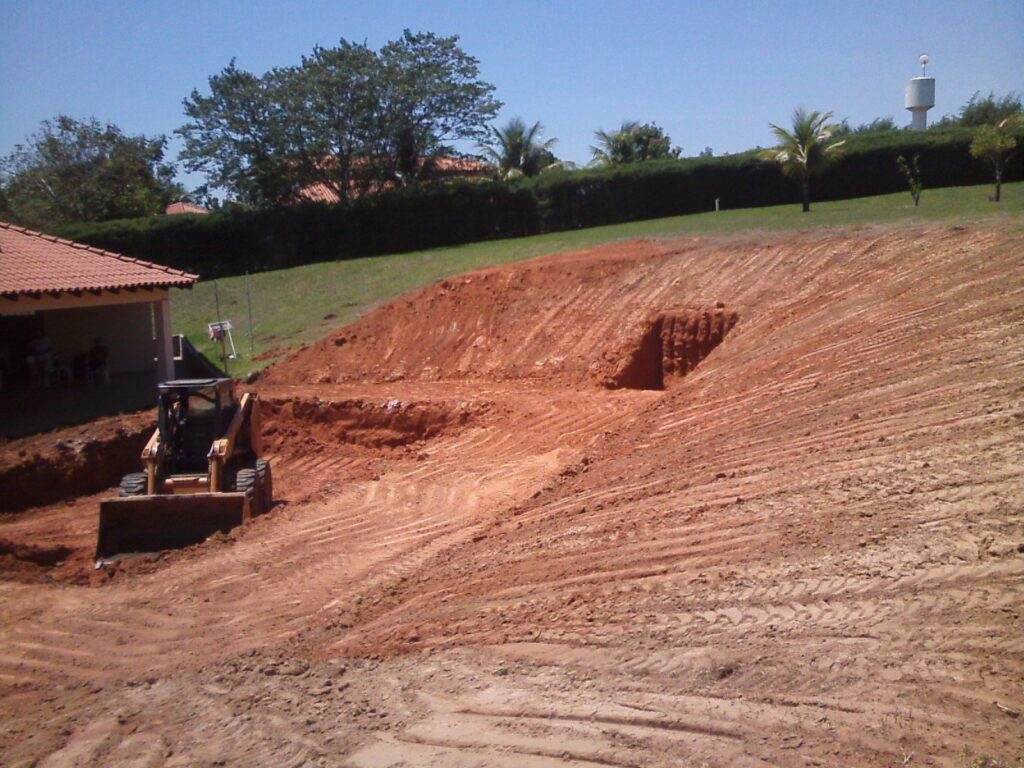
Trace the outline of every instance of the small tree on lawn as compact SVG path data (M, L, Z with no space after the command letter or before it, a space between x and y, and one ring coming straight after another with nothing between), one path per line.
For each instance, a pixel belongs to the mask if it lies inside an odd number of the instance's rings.
M780 163L785 174L798 179L801 183L803 212L810 211L809 186L810 178L831 158L837 156L844 141L831 141L838 126L828 122L833 116L833 112L821 113L817 111L808 112L802 107L795 109L792 119L792 131L773 124L769 124L779 141L777 148L761 151L760 158Z
M1021 112L1001 120L998 124L982 126L976 134L970 146L970 151L973 156L990 164L993 168L995 176L995 202L1000 202L1001 196L1001 183L1006 164L1016 146L1016 138L1012 133L1021 123Z
M898 156L897 161L897 165L904 176L906 180L916 208L919 204L922 188L920 177L919 161L920 155L916 153L909 165L903 155Z

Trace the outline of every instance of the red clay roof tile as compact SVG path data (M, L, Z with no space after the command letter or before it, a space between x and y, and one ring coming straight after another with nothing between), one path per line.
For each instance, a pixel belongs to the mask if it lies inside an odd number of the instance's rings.
M51 236L0 221L0 296L53 292L150 287L190 286L199 279L196 275Z
M165 210L165 215L200 214L208 214L209 212L206 208L189 202L180 201L168 205Z

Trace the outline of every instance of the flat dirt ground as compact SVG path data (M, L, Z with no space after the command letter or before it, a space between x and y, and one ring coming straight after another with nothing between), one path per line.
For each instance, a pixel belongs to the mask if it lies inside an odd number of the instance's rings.
M1018 766L1024 748L1024 233L977 227L865 229L632 242L471 273L403 297L278 365L258 381L279 502L268 515L198 546L110 570L92 569L99 492L0 515L0 764L7 766L702 766ZM113 452L117 439L139 440L139 425L113 423L2 446L0 467L62 466L95 440Z

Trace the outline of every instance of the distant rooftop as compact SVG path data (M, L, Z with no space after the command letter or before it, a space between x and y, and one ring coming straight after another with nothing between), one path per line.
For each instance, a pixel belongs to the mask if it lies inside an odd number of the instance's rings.
M433 180L474 179L489 177L494 173L496 167L484 161L472 158L442 157L433 158L432 165ZM339 202L341 199L337 192L325 183L319 182L304 186L298 193L299 200L333 203ZM374 194L396 187L395 181L374 181L366 193ZM351 197L360 197L364 192L354 181L351 186ZM354 167L363 167L367 164L365 158L356 158L353 162ZM425 161L421 157L420 164Z
M165 210L165 215L198 214L208 214L209 212L207 208L188 202L181 201L169 204Z

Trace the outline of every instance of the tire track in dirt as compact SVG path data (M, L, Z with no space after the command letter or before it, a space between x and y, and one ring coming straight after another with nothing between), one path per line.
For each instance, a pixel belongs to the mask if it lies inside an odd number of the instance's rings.
M835 233L620 245L457 277L385 307L273 370L260 387L265 397L320 415L349 401L386 416L392 401L447 420L429 437L407 436L389 449L362 432L333 443L339 427L282 423L289 437L276 441L275 480L287 502L229 539L169 558L165 566L94 589L0 582L0 685L27 703L55 684L126 686L150 675L176 693L145 714L139 749L172 742L198 761L209 748L185 738L185 723L255 763L518 765L718 765L893 764L912 752L947 763L966 746L1009 760L1024 734L1003 709L1022 711L1024 568L1024 448L1021 238L984 229ZM662 393L598 388L653 313L722 302L739 312L738 324L700 367ZM352 663L335 719L303 685L339 655ZM0 536L29 536L35 525L60 544L59 509L0 523ZM267 655L313 664L310 672L286 679L259 671ZM55 715L64 749L88 742L89 723ZM99 723L111 706L68 699L70 710ZM115 727L107 745L81 763L106 761L124 737Z
M957 455L941 454L943 446L964 446L968 432L972 454L1001 464L971 493L1007 495L1022 479L1020 450L997 454L1016 445L1005 433L1012 408L986 414L969 413L979 403L999 403L1022 368L1021 338L1007 332L1010 312L1022 318L1011 291L995 299L957 304L933 300L887 313L861 307L832 322L814 316L804 322L816 337L842 336L852 317L860 326L857 336L830 345L808 338L805 352L774 368L783 378L747 388L722 386L712 395L702 385L724 367L742 384L744 348L737 339L684 382L672 406L654 418L646 456L675 449L675 461L689 467L722 467L753 476L745 486L727 479L729 491L713 492L713 484L691 486L675 493L669 476L649 483L608 484L614 466L603 474L599 488L572 488L548 504L539 504L516 518L543 547L517 542L511 524L500 531L511 543L488 552L501 558L499 569L477 564L457 568L464 609L449 599L440 617L457 631L442 634L441 645L484 642L485 632L469 630L498 620L515 628L514 636L567 636L568 649L592 647L600 627L559 610L567 601L613 622L613 632L641 644L635 673L641 673L649 651L643 639L650 634L669 645L712 636L744 637L782 626L789 642L811 628L831 638L879 632L874 653L884 655L883 642L909 648L922 644L932 656L926 662L902 662L881 670L885 680L912 679L920 686L962 681L1001 655L1003 671L1011 676L1024 665L1021 643L1000 618L1024 603L1019 561L920 569L916 575L885 579L876 575L794 581L791 575L765 574L772 586L718 594L721 601L698 608L679 603L678 579L709 568L723 570L743 562L730 552L750 553L752 541L770 544L782 540L790 522L755 516L731 531L715 517L716 539L676 526L650 530L634 544L605 539L610 521L648 516L645 504L669 510L687 496L676 514L706 506L718 509L742 494L742 508L762 504L779 493L806 510L823 504L835 485L860 481L863 469L882 465L878 490L853 507L872 520L913 520L938 500L920 487L903 488L894 457L902 445L939 448L928 452L937 473L950 472ZM596 611L594 588L633 581L648 590L676 597L667 614L655 604L649 610L604 596L626 610L620 617L606 602ZM959 273L931 276L931 282L951 293L991 293L998 278L967 280ZM883 296L901 296L922 279L920 267L898 270ZM801 478L797 467L806 453L824 443L843 447L816 457L815 475ZM559 554L560 540L547 537L545 524L573 538L572 553ZM428 624L430 618L391 611L386 621ZM873 562L884 556L885 542L854 553ZM806 403L799 400L830 379L832 391ZM821 315L835 310L835 301L857 302L837 288ZM953 628L971 615L988 623L975 630ZM1003 700L1011 709L1022 702L1002 685ZM817 424L819 429L798 440L799 423ZM926 728L938 728L942 718L922 715ZM822 406L836 415L822 432ZM900 366L885 366L893 350L900 350ZM762 533L747 540L738 532L751 526ZM748 317L742 329L749 343L755 333ZM943 556L944 546L932 551L922 566ZM409 598L414 614L430 602ZM877 667L872 663L857 669L866 677ZM711 557L692 561L703 545ZM986 371L982 382L968 380L980 370ZM434 595L446 593L443 585L430 585ZM576 646L573 634L590 642ZM910 510L893 505L913 501ZM952 631L958 639L939 639Z
M114 611L93 610L61 623L65 640L62 648L11 638L22 682L33 682L63 669L76 679L103 678L112 650L130 658L139 670L153 670L181 644L182 632L162 629L164 625L181 630L181 615L161 616L170 605L187 614L192 604L206 599L223 605L210 605L202 624L190 623L184 632L210 648L229 643L231 637L275 638L278 643L302 629L310 612L361 592L371 594L405 578L452 543L469 538L489 503L512 503L529 487L530 479L554 475L563 464L556 455L537 456L499 430L480 429L454 439L450 456L444 440L430 446L435 462L416 464L377 480L349 485L302 516L251 544L245 534L229 551L177 565L150 577L158 587L158 599L138 606L118 604ZM564 451L574 435L590 436L590 431L573 427L553 401L544 411L532 414L531 423L538 435L550 434L552 443ZM599 428L622 419L618 409L608 408L595 420ZM302 459L279 464L285 474L303 469ZM466 455L487 457L466 472ZM146 635L149 641L142 646L134 642L135 635ZM76 590L67 595L77 611ZM303 594L303 601L287 600L291 594ZM320 458L320 468L333 460Z

